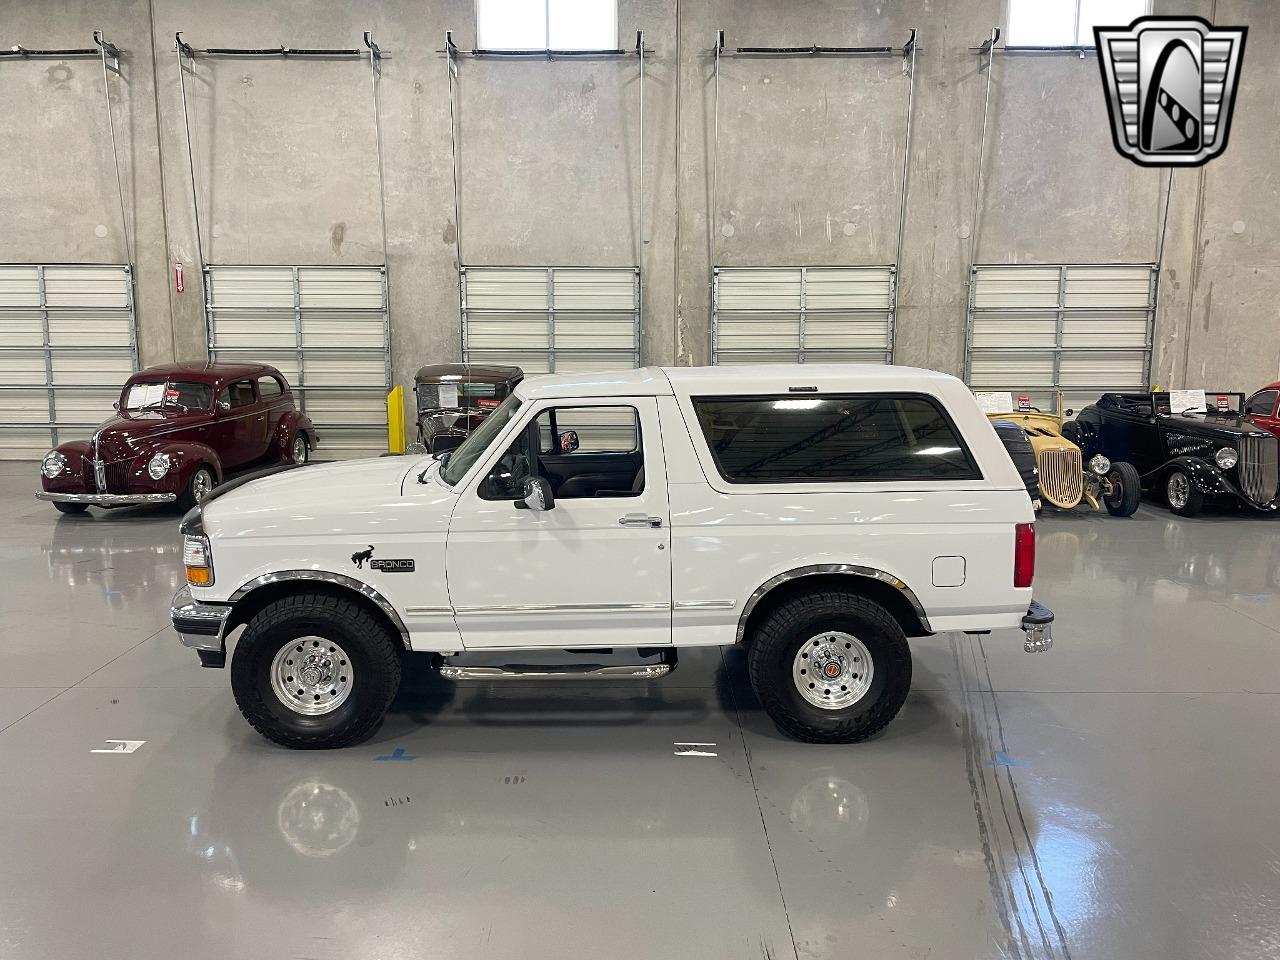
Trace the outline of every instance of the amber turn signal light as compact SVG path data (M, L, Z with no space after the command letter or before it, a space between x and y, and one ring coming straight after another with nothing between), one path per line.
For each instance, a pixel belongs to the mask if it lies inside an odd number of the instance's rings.
M211 570L207 567L200 567L186 566L185 570L188 583L192 585L203 586L209 586L212 582Z

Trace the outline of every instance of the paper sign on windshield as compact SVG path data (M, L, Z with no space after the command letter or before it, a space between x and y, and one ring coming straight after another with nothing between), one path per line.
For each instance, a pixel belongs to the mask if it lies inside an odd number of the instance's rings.
M979 392L974 395L983 414L1002 413L1008 413L1014 410L1012 392Z
M1207 410L1206 403L1206 395L1203 389L1197 390L1174 390L1170 392L1170 413L1177 414L1187 411L1194 411L1203 412Z

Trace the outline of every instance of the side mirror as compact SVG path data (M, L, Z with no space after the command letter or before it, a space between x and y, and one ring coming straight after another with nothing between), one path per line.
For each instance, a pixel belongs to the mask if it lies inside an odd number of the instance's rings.
M543 477L529 477L524 480L524 496L522 500L515 501L515 508L520 509L526 509L539 512L553 509L555 505L554 495L549 483Z
M1066 408L1064 412L1064 417L1069 418L1073 416L1075 412L1072 408Z
M120 401L115 401L112 405L112 409L118 412L120 409Z
M559 451L562 453L571 453L579 449L580 444L577 432L572 429L559 433L558 440Z

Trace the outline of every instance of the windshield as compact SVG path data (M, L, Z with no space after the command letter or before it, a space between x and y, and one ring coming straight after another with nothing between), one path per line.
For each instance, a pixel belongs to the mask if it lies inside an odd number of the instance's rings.
M212 387L206 384L194 382L172 381L146 381L129 384L122 406L125 410L159 409L166 406L182 408L207 410L212 405Z
M522 402L513 394L486 418L481 425L462 442L460 446L447 456L440 473L441 480L449 486L455 485L486 450L492 441L516 414Z

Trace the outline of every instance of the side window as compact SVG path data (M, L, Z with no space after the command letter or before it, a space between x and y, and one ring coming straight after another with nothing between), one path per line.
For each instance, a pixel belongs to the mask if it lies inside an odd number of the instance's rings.
M225 405L231 410L253 404L255 400L253 382L249 380L243 380L228 385L219 392L219 406Z
M1280 392L1274 391L1262 391L1248 400L1245 413L1269 417L1275 413L1277 402Z
M981 474L948 416L933 398L916 395L828 395L804 397L694 397L694 409L720 474L730 483L821 482L981 479Z
M628 453L636 453L639 448L639 421L637 411L631 407L560 407L543 411L538 418L540 452L551 455ZM573 450L565 449L566 433L576 437L577 445Z
M532 476L539 458L545 461L539 473L552 485L557 500L637 496L644 492L644 476L638 411L631 407L558 407L545 410L510 445L477 489L478 497L487 500L515 500L524 496L524 479Z
M258 379L258 385L259 393L263 401L269 401L281 395L283 390L279 381L275 378L271 376L263 376Z

